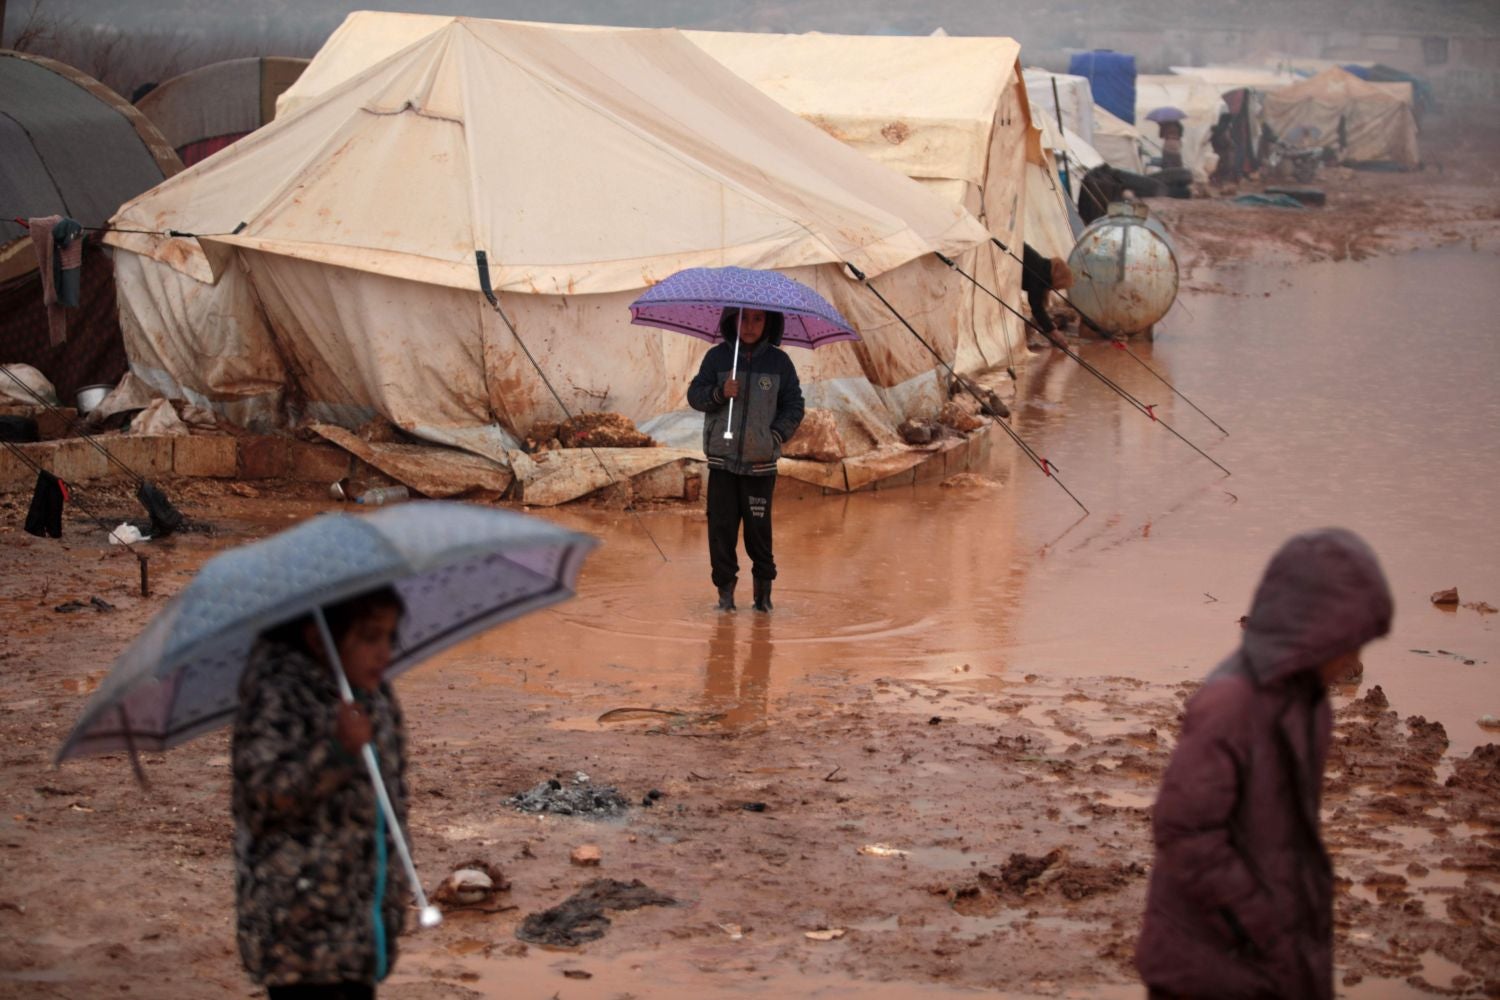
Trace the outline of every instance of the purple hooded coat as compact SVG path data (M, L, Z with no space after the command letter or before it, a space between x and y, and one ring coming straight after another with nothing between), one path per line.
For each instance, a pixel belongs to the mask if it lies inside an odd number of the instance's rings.
M1147 986L1171 995L1208 998L1332 998L1332 869L1320 835L1320 796L1333 719L1317 667L1388 632L1394 603L1372 549L1350 531L1330 529L1295 536L1274 556L1257 590L1240 649L1223 662L1188 703L1183 729L1152 812L1156 853L1135 964Z

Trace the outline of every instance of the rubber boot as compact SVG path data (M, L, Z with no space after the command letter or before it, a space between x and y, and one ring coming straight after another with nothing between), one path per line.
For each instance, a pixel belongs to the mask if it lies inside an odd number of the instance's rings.
M768 580L754 580L754 598L753 609L758 612L769 613L773 608L771 597L772 582Z
M721 611L732 611L736 610L734 599L734 587L732 586L718 587L718 593L719 597L717 609Z

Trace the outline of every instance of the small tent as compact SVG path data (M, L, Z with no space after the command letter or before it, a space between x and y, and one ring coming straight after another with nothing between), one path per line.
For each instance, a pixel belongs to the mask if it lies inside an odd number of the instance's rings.
M586 29L450 18L444 25L124 207L115 219L119 229L182 230L197 237L114 232L131 369L159 390L212 407L244 424L277 423L302 415L352 428L376 415L419 437L508 462L535 422L560 419L554 388L572 410L618 410L662 440L702 425L683 399L704 347L688 337L629 325L627 306L643 289L686 266L731 265L779 269L813 286L855 323L865 339L796 355L810 405L833 411L850 457L900 445L894 429L909 416L936 414L944 389L931 356L843 269L847 261L863 270L946 358L955 358L967 323L950 307L952 280L931 251L958 255L986 242L986 232L967 212L826 136L736 77L676 31ZM486 281L498 294L505 318L490 309L480 291Z
M181 162L150 122L121 97L89 76L53 60L11 51L0 52L0 207L29 219L62 214L90 227L102 227L121 204L181 170ZM59 344L51 343L35 252L27 229L9 215L0 218L0 364L19 362L32 365L48 376L66 402L82 386L113 382L126 372L126 359L117 316L112 264L93 233L85 240L79 308L67 310L67 338Z
M1142 142L1138 128L1121 120L1106 110L1096 106L1094 112L1093 144L1105 161L1114 167L1135 173L1143 173L1144 163L1141 152Z
M1058 101L1061 100L1061 124L1076 133L1087 143L1094 145L1095 104L1088 80L1084 77L1057 73L1034 67L1028 67L1023 72L1025 83L1034 114L1040 119L1046 119L1054 125L1058 124Z
M1375 84L1364 81L1341 68L1332 68L1299 83L1266 95L1264 112L1266 121L1280 136L1297 125L1317 128L1325 144L1341 137L1345 145L1344 158L1352 162L1390 162L1410 170L1420 164L1416 124L1411 103Z
M138 101L137 106L167 138L185 165L192 165L274 119L277 98L296 80L307 64L307 60L281 57L250 57L223 61L200 67L161 83Z

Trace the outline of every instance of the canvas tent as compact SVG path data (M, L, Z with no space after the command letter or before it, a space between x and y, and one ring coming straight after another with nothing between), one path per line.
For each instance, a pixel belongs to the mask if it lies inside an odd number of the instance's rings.
M1029 149L1016 68L1018 45L1009 38L983 38L805 35L686 32L686 36L715 59L786 108L868 156L928 186L935 194L963 205L1008 245L1019 232L1028 157L1040 164L1040 153ZM384 55L452 21L440 16L355 12L334 33L301 79L281 98L280 113L285 114ZM966 372L1008 361L1025 334L1007 311L956 275L951 298L970 331L960 343L956 364ZM993 247L979 250L959 265L1012 304L1019 304L1019 266ZM558 30L589 31L598 29L575 26Z
M1411 102L1336 67L1296 84L1267 95L1264 110L1266 121L1281 136L1294 126L1316 127L1324 141L1332 141L1342 131L1346 141L1345 159L1354 162L1390 162L1411 170L1420 164L1416 127Z
M1141 151L1142 144L1140 133L1136 126L1126 123L1103 108L1094 107L1093 145L1104 160L1112 166L1135 173L1143 173L1144 163Z
M166 137L186 165L191 165L274 119L277 97L299 77L308 60L279 57L251 57L223 61L203 66L163 82L139 100L137 106Z
M35 253L27 231L11 215L31 218L63 214L91 227L101 227L122 203L182 169L179 160L156 129L120 96L79 71L49 59L0 50L0 205L8 214L0 219L0 364L22 362L42 370L67 402L84 385L113 382L125 373L126 363L116 312L115 285L110 261L93 236L85 245L79 308L67 310L67 340L53 345L49 335Z
M1025 228L1030 165L1041 166L1040 150L1031 145L1030 117L1017 63L1019 44L1005 37L842 36L814 33L798 35L758 33L686 32L707 53L784 106L865 155L920 182L945 199L964 206L1006 245L1019 247ZM1009 362L1025 339L1024 329L1014 315L957 275L952 292L964 298L964 314L972 318L974 341L960 346L960 370L974 370ZM1014 307L1020 308L1020 265L993 246L985 246L960 262L960 266Z
M518 438L537 421L561 418L547 382L576 410L616 410L661 439L702 424L683 401L704 346L684 336L628 325L628 305L642 289L686 266L731 265L779 269L815 287L858 326L865 340L796 356L810 406L833 410L851 456L894 445L896 426L909 415L935 413L943 394L932 359L840 265L846 260L863 269L946 357L955 357L966 330L947 304L951 279L931 251L960 254L986 241L986 233L968 213L842 145L766 98L674 31L583 29L451 18L442 26L123 208L115 220L121 228L169 228L204 234L195 239L113 233L132 370L167 395L188 397L246 424L273 423L298 414L351 428L376 415L419 437L513 462ZM548 382L537 375L507 327L481 296L477 250L487 253L489 281Z

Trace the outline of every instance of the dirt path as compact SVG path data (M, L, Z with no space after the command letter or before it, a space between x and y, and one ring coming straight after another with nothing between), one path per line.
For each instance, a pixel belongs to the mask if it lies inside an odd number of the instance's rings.
M1132 996L1130 954L1150 860L1147 809L1190 685L1152 685L1125 677L1073 682L976 676L959 663L927 679L814 677L749 712L763 685L748 662L722 686L722 697L682 714L599 724L580 720L641 703L638 684L572 680L521 658L475 670L428 668L402 681L413 744L415 845L430 889L451 867L477 857L501 867L513 884L498 914L458 913L437 931L410 936L390 997L524 996L939 995L971 987L1019 995ZM254 507L256 522L219 521L228 537L185 536L154 550L155 597L132 596L136 562L116 549L0 534L10 565L0 595L8 626L0 662L0 797L0 975L10 996L249 996L232 949L226 736L218 734L144 761L154 787L138 791L121 756L48 769L48 761L106 661L209 552L319 507L303 500L210 498L203 483L174 487L189 513ZM1500 761L1493 746L1451 763L1441 727L1399 718L1376 689L1343 706L1326 814L1340 880L1339 955L1344 984L1475 996L1500 989L1493 958L1500 911ZM537 949L514 938L521 916L559 903L592 877L642 880L681 904L616 915L607 936L572 953ZM505 798L551 777L569 784L580 771L638 804L654 789L661 797L610 822L516 813ZM569 851L586 842L602 849L599 869L571 866ZM55 612L56 605L99 595L114 611Z

